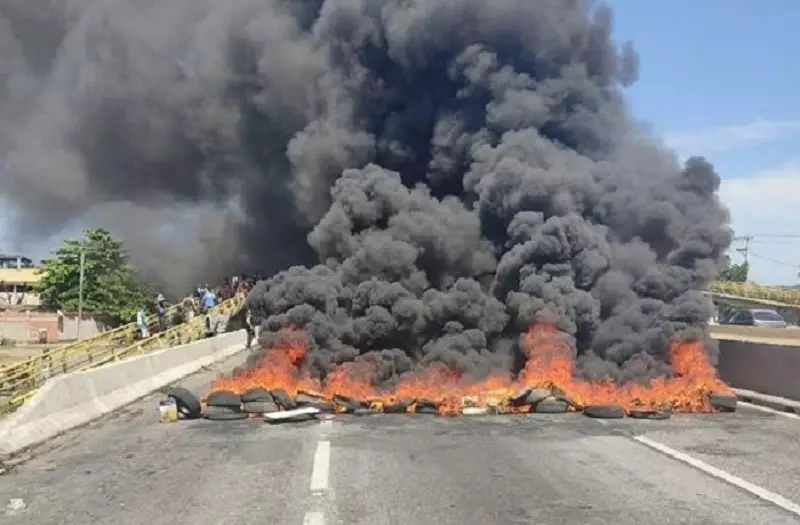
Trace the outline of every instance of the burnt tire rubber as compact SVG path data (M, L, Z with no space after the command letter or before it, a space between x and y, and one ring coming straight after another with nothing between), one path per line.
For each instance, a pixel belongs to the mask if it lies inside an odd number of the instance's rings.
M305 407L312 406L316 403L322 402L326 400L323 398L303 393L298 393L294 401L298 407Z
M167 396L175 401L179 414L185 419L196 419L202 416L200 401L193 393L186 389L181 387L173 387L168 390Z
M270 401L251 401L243 404L242 409L243 412L251 414L260 414L277 412L279 410L278 406L274 403Z
M226 390L221 390L219 391L211 392L207 397L206 402L207 406L222 407L229 407L239 409L242 404L242 400L241 396L230 391Z
M629 411L628 416L634 419L665 420L671 418L672 412L668 410L658 410L638 409L634 409Z
M607 405L587 405L584 409L584 413L587 417L601 419L619 419L625 417L625 411L623 407L618 405L609 404Z
M420 414L438 414L438 407L436 403L428 401L420 401L416 403L415 409L415 413Z
M208 406L204 417L205 419L215 421L220 421L243 420L249 418L248 414L234 408L222 406Z
M243 393L242 398L243 403L256 402L273 402L273 399L268 390L260 387L249 389Z
M522 406L528 404L527 399L532 390L529 387L518 392L511 397L510 401L513 406Z
M294 401L285 390L281 389L275 389L269 392L273 398L274 402L280 407L285 410L289 410L293 409L297 407Z
M377 413L367 408L358 408L352 412L353 415L358 416L373 415Z
M330 413L335 411L335 405L331 402L323 399L308 405L319 410L324 413Z
M711 394L709 397L709 401L712 407L722 412L735 412L739 401L735 395Z
M538 388L530 390L524 404L532 405L536 405L550 397L552 394L550 389L544 388Z
M342 405L351 405L354 409L361 408L368 408L369 403L363 402L351 397L342 395L334 395L334 403Z
M534 407L533 412L547 414L557 414L566 413L569 408L569 404L563 400L553 399L544 399L536 404Z
M362 408L360 404L354 400L346 396L335 395L333 399L335 405L339 408L345 413L353 413L356 409Z
M384 413L390 413L394 414L399 413L406 413L409 406L411 406L416 401L412 400L408 400L406 401L400 401L395 403L389 404L384 405L383 410Z

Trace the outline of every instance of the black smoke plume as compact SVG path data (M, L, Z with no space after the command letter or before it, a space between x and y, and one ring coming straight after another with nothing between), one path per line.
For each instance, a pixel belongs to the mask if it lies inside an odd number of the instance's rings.
M290 267L254 288L247 302L264 329L261 342L268 345L280 328L299 325L309 334L313 370L321 377L339 362L373 358L383 382L432 361L446 362L472 376L519 367L518 334L544 318L572 337L581 374L590 378L640 379L668 373L667 343L683 333L704 337L711 306L699 290L714 277L731 239L727 213L716 196L720 180L710 163L695 157L683 165L627 113L622 90L636 80L638 59L631 46L613 42L610 8L587 0L231 0L5 1L0 7L0 147L5 161L0 190L17 202L22 238L36 238L88 217L123 234L140 264L174 286L190 286L199 275L230 268L270 273Z

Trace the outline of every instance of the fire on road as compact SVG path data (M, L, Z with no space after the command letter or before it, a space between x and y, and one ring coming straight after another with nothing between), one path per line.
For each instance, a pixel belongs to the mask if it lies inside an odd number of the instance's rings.
M94 523L130 523L203 525L264 523L287 524L451 524L522 523L581 524L700 523L713 525L751 523L790 524L800 519L800 491L794 482L800 462L794 453L798 421L778 414L742 409L732 414L675 414L670 421L612 420L600 422L574 414L558 415L533 414L461 418L338 415L330 420L275 427L256 419L222 423L199 420L170 425L158 425L154 397L134 405L124 414L68 434L0 480L1 502L23 499L26 507L2 518L4 524ZM187 386L194 389L210 383L216 369L192 378ZM231 369L233 359L218 369Z

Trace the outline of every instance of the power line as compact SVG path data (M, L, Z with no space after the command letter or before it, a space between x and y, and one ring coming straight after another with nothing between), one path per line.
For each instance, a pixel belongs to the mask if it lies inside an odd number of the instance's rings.
M755 253L754 254L751 250L750 255L755 258L758 259L775 264L795 268L800 268L800 264L792 263L771 258L762 256Z

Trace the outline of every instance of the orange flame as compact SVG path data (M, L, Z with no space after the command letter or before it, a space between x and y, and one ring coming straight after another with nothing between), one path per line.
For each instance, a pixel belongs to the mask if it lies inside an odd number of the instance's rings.
M733 393L718 377L716 371L708 360L703 344L698 341L675 341L670 348L670 359L675 377L655 379L646 384L616 385L612 381L588 382L574 378L575 365L569 345L552 325L538 323L522 336L522 344L527 360L523 369L515 381L506 373L497 373L477 382L466 380L460 372L441 363L431 364L418 374L402 378L392 390L383 390L374 385L378 366L372 361L347 362L337 366L325 379L324 384L314 379L303 369L306 353L306 341L302 332L289 329L281 333L280 343L269 349L255 368L214 382L213 390L231 390L240 394L250 388L283 389L293 396L301 391L314 392L327 399L342 396L366 403L376 410L403 402L410 404L406 411L413 412L421 403L431 403L443 415L457 415L464 406L493 407L500 412L528 412L529 406L511 406L510 399L515 393L526 388L558 388L574 405L617 404L627 409L662 409L666 407L685 412L711 412L708 393Z

